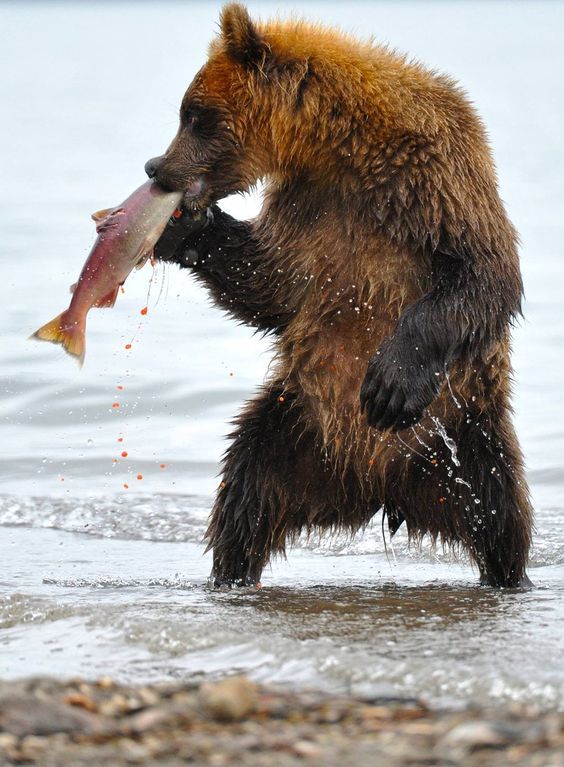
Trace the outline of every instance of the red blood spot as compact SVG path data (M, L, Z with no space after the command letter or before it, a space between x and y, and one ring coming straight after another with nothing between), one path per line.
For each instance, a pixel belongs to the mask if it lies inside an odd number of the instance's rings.
M137 476L137 480L141 480L143 479L143 475L142 474L138 474Z
M120 403L119 402L115 402L113 403L112 404L112 408L116 409L120 407Z
M116 389L122 391L124 389L123 385L117 385Z
M447 499L445 498L447 497L440 497L439 499L439 503L443 504L444 503L445 503Z
M65 481L64 477L62 477L61 476L60 481L63 482Z
M131 349L132 346L131 343L129 343L125 345L125 349L127 350Z
M121 452L121 457L126 458L128 456L128 452L124 450L124 451Z
M179 219L182 215L182 210L178 208L174 211L173 210L172 217L175 219Z
M113 460L113 463L117 463L118 461L118 459L116 458L111 459Z
M124 483L123 486L126 490L127 489L129 488L129 485L126 483Z
M118 437L117 441L121 443L122 441L123 443L123 437Z
M165 469L165 464L161 463L163 464L160 464L160 469Z
M144 307L144 308L140 310L140 314L144 316L146 315L148 311L148 307Z
M431 459L431 463L435 465L437 464L437 459Z

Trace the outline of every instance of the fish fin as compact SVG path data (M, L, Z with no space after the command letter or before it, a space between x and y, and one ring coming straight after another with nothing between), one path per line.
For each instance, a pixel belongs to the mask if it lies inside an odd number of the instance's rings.
M95 212L91 214L92 220L96 222L100 222L104 220L113 211L112 207L107 209L103 209Z
M94 305L99 308L112 308L115 304L120 286L118 285L107 294L96 301Z
M73 295L78 285L78 282L74 282L76 283L71 284L69 288L70 293Z
M67 352L76 358L81 367L85 357L85 317L79 322L73 322L69 323L67 318L68 312L65 311L48 323L39 328L30 338L31 339L46 341L62 345Z
M122 207L105 210L93 215L100 216L100 218L95 218L96 228L96 232L100 233L116 226L118 222L118 217L122 216L125 212L124 207Z

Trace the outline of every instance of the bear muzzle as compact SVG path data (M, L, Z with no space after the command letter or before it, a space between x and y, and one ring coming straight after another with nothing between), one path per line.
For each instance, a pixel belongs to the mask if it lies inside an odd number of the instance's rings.
M145 171L149 178L154 179L159 185L168 190L173 191L183 191L185 200L189 203L193 203L208 187L203 176L199 175L191 177L187 182L174 174L167 171L166 162L167 158L166 154L149 159L144 166Z

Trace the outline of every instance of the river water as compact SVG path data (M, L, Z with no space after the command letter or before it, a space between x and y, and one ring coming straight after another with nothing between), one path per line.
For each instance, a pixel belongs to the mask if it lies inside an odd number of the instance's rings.
M123 680L186 678L244 670L259 680L350 691L373 689L423 695L433 702L531 702L544 709L564 708L564 383L562 303L564 163L562 149L564 46L564 4L538 1L515 3L440 2L300 3L303 13L388 42L461 79L485 118L497 158L503 196L521 234L527 318L515 331L515 408L537 512L537 527L530 571L536 589L511 594L478 587L471 567L440 551L408 549L401 534L385 551L379 521L352 542L339 538L305 541L263 575L263 590L214 593L204 588L211 562L201 543L230 419L265 376L270 355L268 342L231 322L211 306L203 290L173 268L143 269L129 280L114 310L90 314L86 365L81 371L52 345L27 343L26 336L66 306L69 292L93 239L92 211L117 203L142 181L144 160L164 150L176 129L177 109L185 86L202 62L219 13L217 3L77 4L21 3L0 5L0 78L2 183L0 187L1 320L0 327L0 562L0 676L7 678L33 674L113 676ZM224 207L240 217L254 216L260 205L260 194L226 201ZM264 2L249 6L266 17L275 7Z

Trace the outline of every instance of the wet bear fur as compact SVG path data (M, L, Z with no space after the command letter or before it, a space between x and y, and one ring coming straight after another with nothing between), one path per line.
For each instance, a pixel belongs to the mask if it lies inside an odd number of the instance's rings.
M403 523L415 541L425 536L468 552L485 585L512 587L528 583L525 570L531 538L532 514L519 446L511 420L510 327L520 310L522 288L515 233L498 194L495 171L483 124L459 87L451 80L376 44L360 42L335 30L297 20L254 23L242 5L224 7L219 35L211 44L209 58L187 90L181 106L179 130L165 154L148 162L146 171L165 187L184 191L189 214L165 231L155 255L193 271L220 307L236 319L272 336L276 354L267 382L239 415L223 465L223 476L206 535L213 552L214 584L257 584L268 561L302 533L321 530L356 532L381 511L393 535ZM260 179L267 185L261 214L252 221L235 221L215 204L222 196L250 189Z

